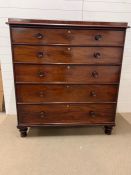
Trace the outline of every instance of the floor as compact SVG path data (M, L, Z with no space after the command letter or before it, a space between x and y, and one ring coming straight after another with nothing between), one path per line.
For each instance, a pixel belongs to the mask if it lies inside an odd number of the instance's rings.
M116 124L117 124L113 131L113 134L109 136L108 135L104 135L103 128L80 128L70 129L72 128L64 129L43 129L45 128L37 129L30 129L27 138L21 138L16 128L16 116L5 116L4 114L0 114L0 175L44 175L42 174L51 175L131 175L131 114L129 113L127 114L117 114Z

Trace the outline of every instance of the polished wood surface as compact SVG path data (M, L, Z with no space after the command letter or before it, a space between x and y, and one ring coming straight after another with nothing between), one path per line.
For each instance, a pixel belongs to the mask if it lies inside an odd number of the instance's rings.
M12 42L15 43L20 43L39 44L44 44L42 45L51 44L60 44L79 45L91 45L91 46L95 45L100 46L104 45L111 46L122 46L124 41L124 32L122 31L101 30L87 30L61 29L47 29L29 28L12 28Z
M105 130L105 134L111 134L113 125L115 127L115 118L117 103L120 77L124 44L126 28L128 27L127 23L105 22L62 21L52 20L13 19L9 19L12 49L13 64L17 110L18 118L18 128L23 138L27 135L28 127L41 126L99 126L97 125L104 126Z
M16 86L17 102L24 103L31 103L50 102L108 102L116 102L117 96L118 86L116 85L102 85L104 86L98 85L69 85L44 85L24 85L20 84Z
M49 64L47 63L54 64L66 63L73 64L121 64L122 55L123 51L122 48L118 47L72 47L62 46L64 47L58 46L32 46L27 46L17 45L13 47L14 57L14 62L19 63L25 63L44 64Z
M26 26L24 25L29 26L40 26L44 27L53 26L51 27L58 26L60 28L62 25L64 28L68 26L72 26L76 28L79 27L86 27L91 28L89 27L93 28L91 27L98 28L114 28L112 29L118 28L123 29L129 27L128 24L129 23L123 22L104 22L96 21L98 22L94 21L70 21L72 20L68 21L56 20L38 19L30 19L14 18L8 18L8 20L7 24L10 24L10 26L14 25L19 26L19 25Z
M18 108L19 115L19 119L21 123L32 124L43 124L60 123L76 123L74 124L83 123L89 124L102 123L109 123L114 121L114 114L115 104L97 104L99 105L91 104L81 104L83 105L77 104L55 104L51 105L19 105Z
M95 83L118 83L119 81L120 66L89 66L81 65L82 66L71 65L29 65L15 64L14 68L15 72L16 80L18 82L63 82L86 83L90 83L88 84Z

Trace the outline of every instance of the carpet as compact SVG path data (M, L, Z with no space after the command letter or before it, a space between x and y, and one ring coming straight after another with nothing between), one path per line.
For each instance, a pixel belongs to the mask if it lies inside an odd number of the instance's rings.
M105 135L102 127L93 128L95 127L79 128L31 128L26 138L21 138L19 132L16 128L16 116L8 116L1 120L0 125L0 175L63 175L131 175L131 115L125 115L127 116L117 114L116 121L116 126L113 130L112 135Z

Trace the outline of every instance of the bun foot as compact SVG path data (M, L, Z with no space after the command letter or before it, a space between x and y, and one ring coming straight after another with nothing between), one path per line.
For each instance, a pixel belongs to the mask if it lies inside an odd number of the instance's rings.
M110 126L105 126L105 134L110 135L112 134L112 128L114 127Z
M22 137L26 137L27 136L27 132L28 128L26 127L16 127L18 128L20 132L20 136Z

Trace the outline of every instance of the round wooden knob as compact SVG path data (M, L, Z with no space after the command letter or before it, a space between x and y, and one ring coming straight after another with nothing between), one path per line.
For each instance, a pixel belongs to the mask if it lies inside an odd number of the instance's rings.
M94 78L98 78L99 75L98 72L94 71L93 73L92 71L92 75Z
M46 116L45 112L43 111L40 112L40 117L43 118L47 117Z
M96 35L95 38L96 41L98 41L102 39L102 35Z
M43 72L39 72L38 75L40 77L45 77L45 74Z
M39 93L40 97L44 97L44 92L42 91Z
M94 55L95 58L100 58L101 56L102 55L98 52L94 53Z
M44 53L42 52L38 52L37 55L38 58L43 58L44 57Z
M96 95L95 91L91 91L90 94L92 97L96 97Z
M96 113L94 111L90 111L89 114L91 117L96 117Z
M38 33L34 36L38 39L42 39L44 37L43 34L39 33Z

